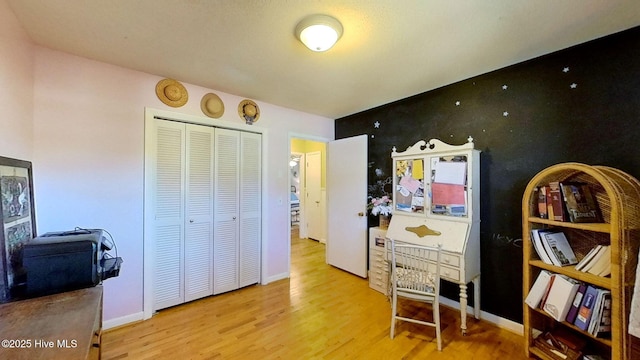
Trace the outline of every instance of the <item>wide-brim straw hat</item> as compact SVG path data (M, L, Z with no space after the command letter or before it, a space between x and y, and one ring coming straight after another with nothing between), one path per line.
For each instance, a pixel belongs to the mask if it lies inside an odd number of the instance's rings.
M220 118L224 113L224 104L220 98L216 94L212 93L207 93L202 97L200 106L203 113L207 116L213 118Z
M246 121L252 123L258 121L260 115L260 111L258 105L254 101L247 99L241 101L238 107L238 113L241 118Z
M173 79L163 79L157 83L156 88L156 93L159 99L165 104L172 107L178 107L182 106L186 103L188 99L188 95L187 91L183 85L179 82Z

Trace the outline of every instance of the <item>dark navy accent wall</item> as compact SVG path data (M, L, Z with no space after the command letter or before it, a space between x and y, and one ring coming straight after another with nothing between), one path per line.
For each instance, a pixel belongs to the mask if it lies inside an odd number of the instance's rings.
M640 179L640 27L628 30L388 104L336 120L336 139L363 134L369 134L369 193L390 192L391 161L390 154L393 146L402 151L419 140L435 138L454 145L463 144L470 135L481 152L481 257L482 263L481 310L522 323L522 251L521 200L526 184L539 171L555 163L572 162L612 166ZM443 295L457 301L458 288L443 283ZM378 225L375 218L370 218L370 226ZM380 87L385 83L394 79L381 79Z

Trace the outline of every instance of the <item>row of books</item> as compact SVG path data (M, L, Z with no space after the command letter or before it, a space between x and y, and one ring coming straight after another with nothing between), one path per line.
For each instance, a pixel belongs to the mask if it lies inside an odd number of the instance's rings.
M553 329L545 332L537 330L538 334L534 336L533 346L537 348L551 359L566 360L605 360L604 356L590 353L595 349L588 349L588 341L583 337L562 327L557 327Z
M559 322L565 321L596 337L609 337L611 332L611 291L580 282L565 275L555 274L542 270L533 285L525 299L525 303L532 308L541 309Z
M592 193L588 184L577 182L550 182L549 185L538 187L538 213L539 217L552 220L565 222L567 221L579 223L602 222L602 218L595 197Z
M565 328L561 327L558 327L552 330L544 332L540 332L535 338L532 345L537 348L549 357L553 359L576 360L584 360L587 355L583 355L583 351L587 345L587 341L583 338L574 333L570 332Z
M570 245L566 236L562 231L555 229L531 229L531 238L533 247L541 260L546 263L551 265L560 266L574 265L578 263L576 256Z
M597 245L587 253L583 259L577 263L575 269L584 272L588 272L600 276L609 276L611 273L611 245Z
M611 273L611 249L610 245L598 245L592 248L579 262L566 236L561 230L553 229L531 229L531 239L533 247L541 260L549 265L562 266L575 265L576 270L590 273L599 276L609 276Z

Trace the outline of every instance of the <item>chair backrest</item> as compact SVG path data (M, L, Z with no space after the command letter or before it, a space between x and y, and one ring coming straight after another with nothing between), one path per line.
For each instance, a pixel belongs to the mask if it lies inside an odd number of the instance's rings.
M397 289L398 293L408 293L418 295L433 295L437 297L439 293L440 281L440 272L441 244L436 247L432 246L425 246L400 242L392 239L390 240L391 246L392 268L392 278L393 286Z

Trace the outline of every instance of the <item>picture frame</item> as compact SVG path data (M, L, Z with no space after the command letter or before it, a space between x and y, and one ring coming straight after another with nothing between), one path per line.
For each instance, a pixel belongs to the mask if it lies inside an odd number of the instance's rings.
M2 227L0 234L0 303L10 301L16 294L20 294L26 283L26 273L22 264L22 251L25 244L37 235L36 230L32 167L32 162L0 156L0 223Z

